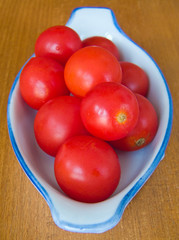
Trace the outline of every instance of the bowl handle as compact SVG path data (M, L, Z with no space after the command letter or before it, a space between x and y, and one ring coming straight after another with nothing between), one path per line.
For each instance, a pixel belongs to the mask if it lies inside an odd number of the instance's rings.
M110 32L117 31L123 34L124 33L118 24L115 16L113 11L109 8L101 7L81 7L79 8L75 8L72 12L70 17L66 25L73 29L78 33L79 33L82 40L85 38L83 36L88 37L96 35L96 29L98 29L98 36L104 36L110 38Z

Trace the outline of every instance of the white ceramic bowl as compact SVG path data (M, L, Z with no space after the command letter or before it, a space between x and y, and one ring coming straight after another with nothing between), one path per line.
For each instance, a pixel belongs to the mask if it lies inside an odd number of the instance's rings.
M151 57L140 47L136 44L121 30L111 9L105 8L82 7L74 10L71 15L69 20L66 25L76 30L82 39L95 35L99 35L104 36L112 40L118 47L122 56L122 60L133 62L143 68L147 73L150 80L150 87L148 97L154 105L159 117L159 128L156 136L152 143L143 149L135 152L123 153L119 153L122 174L121 180L115 193L108 199L102 202L93 204L81 203L73 200L64 195L57 184L55 178L53 168L54 159L45 154L37 145L34 137L33 126L33 122L36 112L26 105L21 97L19 89L19 79L22 68L14 81L8 100L7 117L9 133L12 145L18 160L26 174L45 199L50 208L55 224L65 230L77 232L100 233L112 228L119 222L126 206L140 189L153 172L164 155L165 150L169 139L172 125L172 102L170 93L165 78L157 65Z

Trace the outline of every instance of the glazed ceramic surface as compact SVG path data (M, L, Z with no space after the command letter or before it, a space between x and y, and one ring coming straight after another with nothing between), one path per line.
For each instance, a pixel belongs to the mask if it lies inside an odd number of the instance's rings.
M79 232L98 233L106 231L112 228L119 222L124 211L127 205L144 184L153 172L164 155L165 151L170 135L172 123L172 102L170 94L165 78L157 65L151 57L141 48L136 44L121 30L111 9L105 8L82 7L74 10L71 15L66 25L74 29L80 35L81 39L96 35L105 37L113 41L117 46L121 53L121 59L137 64L146 71L150 80L150 87L148 97L153 104L157 112L159 119L159 126L158 131L152 143L143 149L133 152L118 152L121 165L121 180L114 194L108 199L99 203L90 204L77 202L67 197L60 189L55 179L53 165L54 159L43 152L38 146L35 140L33 128L33 122L36 112L26 105L21 97L19 87L19 79L22 68L14 81L8 100L7 117L9 133L12 145L18 160L26 174L45 199L50 208L55 224L61 228L70 231Z

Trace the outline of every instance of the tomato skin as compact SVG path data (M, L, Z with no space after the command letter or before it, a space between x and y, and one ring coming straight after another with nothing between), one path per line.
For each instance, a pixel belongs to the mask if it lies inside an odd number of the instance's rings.
M76 51L82 47L82 42L78 34L72 29L66 26L60 26L54 26L47 29L40 34L36 41L35 46L35 52L36 56L43 56L52 58L63 64L64 66L70 56Z
M152 141L156 134L158 127L158 119L157 114L153 106L149 100L143 96L138 94L136 94L137 99L139 104L139 119L137 124L133 130L125 137L121 139L111 142L112 146L113 146L117 149L125 151L134 151L142 148L149 144Z
M102 201L110 197L117 187L120 179L121 174L121 170L120 165L117 154L109 144L101 140L91 136L76 136L67 140L60 148L57 154L55 159L54 170L56 179L59 185L64 192L70 197L74 199L82 202L93 203Z
M137 100L133 92L129 89L121 84L115 83L109 82L111 83L103 83L99 84L95 87L82 99L81 108L81 115L83 123L86 128L91 134L104 140L110 141L118 139L123 137L127 135L135 126L138 120L139 108Z
M83 47L92 46L98 46L104 48L110 52L119 60L120 60L120 53L116 45L110 40L104 37L100 36L95 36L87 38L82 41L82 45Z
M37 142L41 149L51 156L55 156L61 144L67 139L75 135L83 134L87 134L87 132L83 125L80 115L80 107L81 101L79 98L71 96L60 96L49 101L40 108L36 115L34 123L34 131Z
M63 66L54 60L42 57L34 57L29 60L29 61L25 66L22 71L20 77L20 88L21 94L23 98L29 106L35 109L39 109L44 103L53 98L60 95L65 95L69 94L69 90L67 88L65 84L64 77L64 70Z
M66 84L69 90L75 95L80 97L84 97L88 91L92 89L96 85L102 82L116 82L120 83L122 78L122 71L119 63L115 57L108 51L100 47L94 46L90 46L81 49L74 53L70 58L66 64L64 72L64 76Z
M140 94L144 96L147 96L148 91L149 87L149 80L147 75L144 70L135 64L128 62L120 62L120 63L122 70L122 84L126 86L134 92Z

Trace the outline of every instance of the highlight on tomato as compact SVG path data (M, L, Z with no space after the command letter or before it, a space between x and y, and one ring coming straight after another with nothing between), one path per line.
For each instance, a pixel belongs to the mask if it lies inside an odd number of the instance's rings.
M95 46L88 46L81 49L77 51L70 57L65 66L64 72L64 76L66 84L69 90L75 95L80 97L84 97L93 87L102 82L115 82L120 83L122 79L122 72L120 64L116 58L110 52L103 48Z
M139 105L139 118L137 124L133 130L131 130L127 136L121 139L111 142L112 146L116 148L117 149L125 151L134 151L142 148L146 146L150 143L151 143L155 136L157 132L158 126L158 119L156 111L152 104L148 99L141 95L137 94L136 95Z
M69 27L61 25L57 26L54 26L47 29L40 34L37 39L35 45L35 52L36 56L40 56L53 58L59 62L63 65L65 65L65 64L71 55L76 51L82 47L82 42L77 32L72 29Z
M23 98L28 105L33 108L37 110L45 103L51 99L58 96L63 95L68 95L69 91L66 86L64 79L64 70L63 66L54 60L49 58L43 57L34 57L29 60L29 61L25 66L22 71L20 77L20 91Z
M81 107L81 115L83 123L86 128L91 134L104 140L110 141L119 139L126 136L135 126L137 124L139 113L139 109L138 102L134 93L129 89L121 84L112 82L105 82L99 84L92 89L82 100Z
M77 135L88 134L82 122L80 115L80 108L81 100L74 96L60 96L49 101L42 106L37 113L35 117L34 126L34 131L37 142L41 149L51 156L55 156L60 146L64 141L73 136Z
M106 142L94 137L90 136L74 136L63 143L60 148L56 156L54 166L54 170L56 179L62 191L70 197L78 201L89 203L94 203L106 200L108 198L113 194L117 187L119 183L121 174L121 169L119 160L117 155L113 148Z

